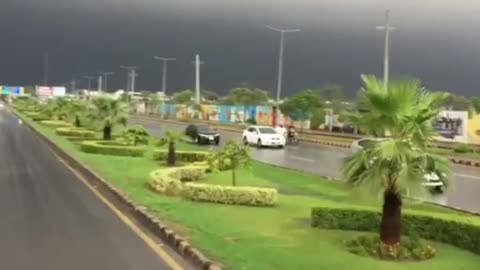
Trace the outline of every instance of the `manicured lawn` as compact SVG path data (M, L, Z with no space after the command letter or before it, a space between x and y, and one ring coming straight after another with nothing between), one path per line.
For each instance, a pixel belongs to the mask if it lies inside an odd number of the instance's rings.
M331 269L369 270L374 269L399 270L408 269L423 270L480 269L480 256L446 245L435 243L438 253L434 259L419 263L392 263L354 255L345 251L342 242L361 233L312 229L309 224L310 208L314 206L339 204L380 206L379 201L351 190L342 183L325 180L317 176L276 167L254 161L250 168L238 171L237 185L252 185L278 188L280 194L278 207L261 208L200 203L196 203L176 198L163 196L150 191L147 186L149 172L162 166L159 162L153 161L150 156L143 158L117 157L86 154L79 151L76 146L64 138L55 135L55 130L33 124L40 130L76 157L127 193L131 198L146 206L177 231L186 236L199 248L210 256L226 264L229 269L241 270L246 269L258 270ZM406 207L415 211L433 212L455 218L461 218L466 215L430 205L406 202ZM231 172L222 172L209 175L205 182L227 185L231 184ZM179 143L178 149L199 149L194 145Z

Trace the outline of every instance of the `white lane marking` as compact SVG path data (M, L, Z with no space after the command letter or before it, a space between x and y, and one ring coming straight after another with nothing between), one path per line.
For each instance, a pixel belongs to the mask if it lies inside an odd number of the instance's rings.
M294 159L307 162L314 163L315 161L315 160L307 158L297 156L293 155L289 156L293 159Z
M478 176L469 175L465 174L459 174L455 173L454 176L457 176L467 178L476 179L480 180L480 177Z

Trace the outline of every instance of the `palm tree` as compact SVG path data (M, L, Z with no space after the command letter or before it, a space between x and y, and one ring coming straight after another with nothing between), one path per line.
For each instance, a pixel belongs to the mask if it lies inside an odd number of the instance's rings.
M129 106L124 102L120 100L116 100L106 97L98 97L100 98L93 99L89 108L88 109L88 117L95 123L101 125L103 132L103 140L111 140L112 129L115 125L120 124L126 127L129 111Z
M176 145L177 141L181 138L182 134L182 133L169 130L167 130L165 134L166 134L166 138L167 139L163 140L163 144L168 144L167 167L168 166L175 166L176 164Z
M76 99L72 99L68 104L68 108L66 109L68 113L66 117L72 121L73 121L76 128L81 127L83 123L82 123L81 119L86 115L87 109L87 105L85 101L84 100Z
M401 211L403 194L413 194L426 191L422 184L426 173L435 172L448 187L450 177L449 162L441 157L427 153L428 148L436 133L431 123L441 110L441 104L446 95L431 93L421 87L420 82L416 80L402 81L391 84L388 89L384 88L383 83L372 76L362 76L365 85L361 94L368 110L357 113L355 121L372 137L384 137L376 143L346 158L343 169L343 173L347 181L354 186L364 186L372 191L383 194L383 202L382 217L380 227L380 239L382 243L393 250L399 246L401 230Z

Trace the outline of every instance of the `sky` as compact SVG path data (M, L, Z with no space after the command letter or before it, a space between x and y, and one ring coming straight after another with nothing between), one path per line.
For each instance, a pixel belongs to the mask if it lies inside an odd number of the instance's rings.
M468 96L480 95L479 79L480 63L480 1L470 0L287 0L44 0L0 0L0 85L17 85L40 84L43 80L42 60L45 52L49 54L49 84L58 86L76 78L78 87L86 88L86 81L82 76L98 74L102 70L116 73L109 79L109 88L116 89L126 87L126 73L120 65L138 66L137 90L159 91L161 87L161 63L153 60L154 55L178 58L168 66L168 92L195 87L193 58L199 53L203 63L201 70L201 87L223 94L233 87L244 85L272 90L276 89L279 43L280 35L263 26L270 25L280 28L298 28L302 31L285 35L285 64L282 97L307 88L317 88L326 83L339 83L352 98L361 86L360 74L383 75L383 32L374 29L384 23L384 11L391 9L391 24L397 28L391 35L390 78L413 76L421 79L428 88L435 90L445 90Z

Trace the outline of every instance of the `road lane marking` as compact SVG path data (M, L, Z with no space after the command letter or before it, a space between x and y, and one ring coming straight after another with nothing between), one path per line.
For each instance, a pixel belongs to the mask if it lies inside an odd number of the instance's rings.
M106 206L110 208L115 215L125 224L142 240L153 250L155 254L159 257L173 270L184 270L184 268L179 265L173 257L172 257L163 249L149 236L141 229L128 217L124 214L107 199L81 175L77 172L68 164L55 153L50 149L54 156L72 172L87 188L95 194L98 199L103 202Z
M454 176L457 176L467 178L476 179L480 180L480 177L478 176L469 175L465 174L459 174L455 173Z
M307 158L297 156L293 155L289 156L293 159L294 159L306 162L313 163L315 162L315 160Z

